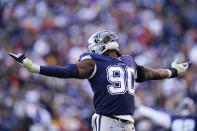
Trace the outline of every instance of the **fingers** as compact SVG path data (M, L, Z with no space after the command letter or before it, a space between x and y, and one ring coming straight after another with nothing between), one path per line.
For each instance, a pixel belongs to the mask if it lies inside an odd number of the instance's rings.
M17 62L22 63L25 58L26 58L25 54L17 54L9 53L9 55L17 61Z
M173 62L177 63L178 62L178 58L175 58L175 60Z
M190 60L188 63L188 67L189 69L192 63Z
M171 67L175 67L178 63L178 58L175 58L173 62L171 63Z
M175 60L172 62L171 67L172 68L176 69L178 74L179 75L183 73L188 70L191 65L191 61L183 63L178 63L178 59L176 57Z
M10 53L9 54L10 56L15 57L16 57L16 54Z
M190 60L189 62L183 63L184 68L185 67L189 67L188 68L191 66L192 62ZM178 58L174 58L176 59L172 62L178 64Z
M25 54L23 54L19 56L18 59L18 60L21 64L26 57Z
M10 53L8 54L17 61L19 60L17 59L18 57L16 54Z
M192 62L190 61L186 63L181 64L184 66L182 67L184 67L188 69L189 69L190 65L191 67Z

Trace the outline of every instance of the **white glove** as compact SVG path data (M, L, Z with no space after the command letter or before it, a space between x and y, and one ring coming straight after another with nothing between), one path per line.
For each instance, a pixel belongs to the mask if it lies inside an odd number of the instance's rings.
M22 65L28 70L33 73L40 73L40 66L38 65L32 64L32 61L30 59L26 58L23 60L23 64Z
M177 75L183 74L186 70L188 70L191 65L191 61L184 63L180 63L179 65L178 60L177 58L172 62L171 67L171 68L175 69L177 71Z
M25 54L16 54L10 53L8 54L18 62L23 65L26 69L33 73L39 73L40 71L40 66L38 65L32 64L32 61L25 56Z

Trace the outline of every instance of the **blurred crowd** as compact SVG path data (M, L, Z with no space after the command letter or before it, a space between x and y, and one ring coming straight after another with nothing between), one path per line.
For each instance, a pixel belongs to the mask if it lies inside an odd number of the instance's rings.
M156 68L168 68L173 60L177 58L181 61L186 61L191 60L193 63L189 71L179 78L145 82L141 84L136 83L136 93L141 100L143 104L168 112L172 114L176 113L176 107L179 102L184 96L188 96L196 101L197 97L197 17L197 3L193 0L93 0L0 0L0 101L0 131L24 131L28 130L33 131L87 131L91 130L91 115L95 112L92 103L92 92L87 80L63 79L52 78L33 74L30 73L9 57L8 52L19 53L24 53L35 63L42 65L58 65L63 66L69 63L77 62L79 55L86 51L86 43L89 36L93 33L100 30L108 30L116 32L119 36L122 54L128 54L134 56L138 64ZM154 123L142 117L136 120L136 127L137 131L163 129Z

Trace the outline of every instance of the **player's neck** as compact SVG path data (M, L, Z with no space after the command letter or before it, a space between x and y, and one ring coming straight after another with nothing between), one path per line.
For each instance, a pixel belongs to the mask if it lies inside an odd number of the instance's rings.
M118 58L117 54L115 50L109 50L104 53L104 54L110 57Z

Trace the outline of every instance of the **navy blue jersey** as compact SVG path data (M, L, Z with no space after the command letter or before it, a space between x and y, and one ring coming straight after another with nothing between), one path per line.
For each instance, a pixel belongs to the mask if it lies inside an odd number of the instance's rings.
M135 91L134 84L134 80L136 76L136 64L134 58L130 56L121 56L121 57L117 59L118 58L109 57L107 56L94 53L85 53L80 56L80 60L78 61L82 61L88 59L93 59L96 63L94 71L92 75L90 76L89 81L91 85L94 95L93 103L97 114L104 115L133 115L134 111L134 96L133 96Z
M191 116L184 117L178 116L171 116L171 131L197 131L197 117Z

